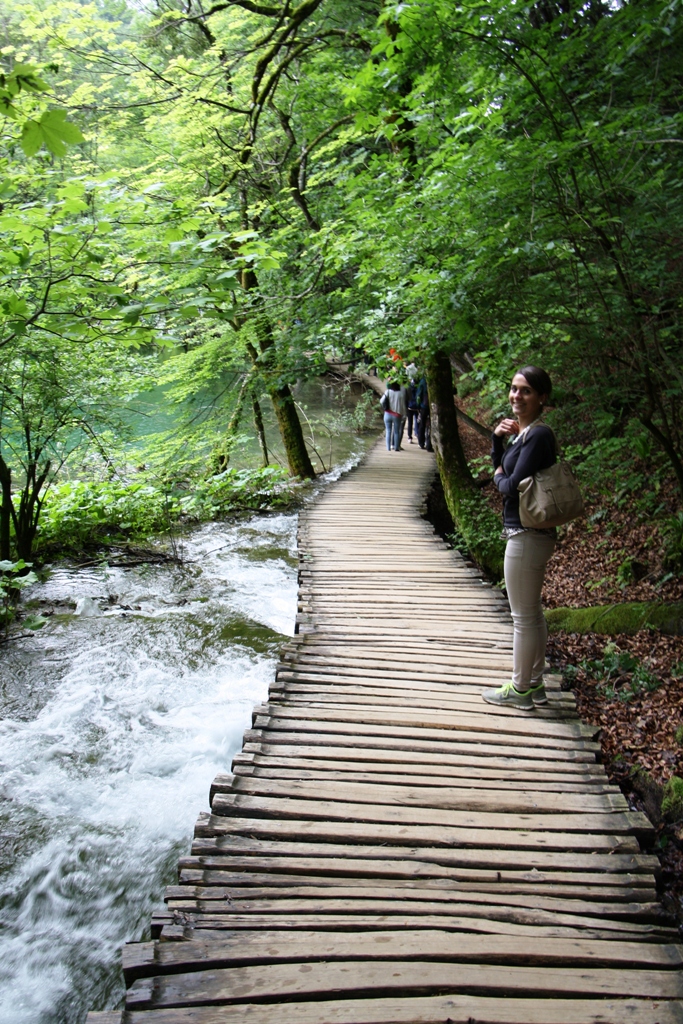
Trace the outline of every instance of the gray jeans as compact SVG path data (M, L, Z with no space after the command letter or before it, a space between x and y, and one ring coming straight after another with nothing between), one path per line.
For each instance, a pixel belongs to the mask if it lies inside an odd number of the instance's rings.
M541 595L546 565L555 550L555 538L527 530L508 539L505 554L504 571L507 593L514 625L513 646L513 682L516 690L523 691L542 683L547 636L547 629L541 603Z

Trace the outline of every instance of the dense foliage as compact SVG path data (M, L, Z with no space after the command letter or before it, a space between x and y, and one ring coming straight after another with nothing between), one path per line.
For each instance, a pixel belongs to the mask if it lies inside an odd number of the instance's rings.
M434 395L452 395L452 372L492 417L500 410L511 370L528 360L549 367L557 381L558 419L589 479L626 478L634 451L662 487L670 478L683 495L683 423L681 109L682 4L665 0L463 3L435 0L395 4L364 0L304 0L297 4L229 0L211 5L161 0L133 9L116 0L62 2L10 0L5 8L0 103L3 119L0 245L0 479L3 487L0 556L29 558L46 488L73 447L95 443L104 465L126 475L126 453L109 442L121 432L121 404L145 387L161 383L188 414L182 430L155 439L154 470L168 487L189 475L223 473L249 409L267 462L261 405L272 403L292 474L311 477L314 471L290 388L296 380L321 372L327 354L363 355L383 369L390 346L426 369ZM462 458L443 396L432 417L443 425L435 446L447 495L468 544L493 568L499 559L481 497Z

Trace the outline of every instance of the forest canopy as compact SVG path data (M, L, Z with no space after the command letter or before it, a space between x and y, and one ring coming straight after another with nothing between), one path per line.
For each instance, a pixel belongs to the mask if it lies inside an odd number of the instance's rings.
M121 409L129 397L155 385L192 411L210 390L212 401L155 449L158 471L210 475L225 472L239 429L257 432L267 461L260 406L271 402L291 473L304 479L315 474L291 390L297 381L323 372L326 356L366 360L385 374L390 347L425 369L430 383L437 458L452 513L482 562L494 568L499 554L458 439L452 388L476 396L482 416L499 414L511 371L527 362L547 366L556 380L557 418L587 481L621 480L636 456L648 467L648 480L683 491L683 423L681 109L681 2L489 2L334 0L272 3L255 0L159 0L147 3L7 0L2 13L0 290L0 558L30 557L45 494L75 446L94 445L105 465L120 459Z

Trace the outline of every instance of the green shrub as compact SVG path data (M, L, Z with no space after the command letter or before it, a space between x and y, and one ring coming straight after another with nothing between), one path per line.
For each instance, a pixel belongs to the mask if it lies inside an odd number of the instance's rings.
M37 547L42 548L54 546L79 549L109 538L129 536L144 536L166 529L177 508L173 499L159 488L145 483L124 484L105 481L75 481L65 483L49 491L41 513Z
M290 507L294 501L294 491L284 471L277 466L258 470L228 468L221 474L193 481L185 487L162 486L151 482L120 483L111 481L89 482L78 481L65 483L49 492L42 510L37 545L38 550L53 549L78 550L113 541L145 537L167 531L176 523L186 521L206 521L234 511Z
M664 567L674 572L683 569L683 510L665 519L660 532L664 542Z
M664 788L664 793L661 807L663 816L672 821L680 820L683 816L683 778L673 775Z
M7 633L10 624L14 618L16 607L21 591L37 581L37 575L31 570L31 564L21 560L14 562L3 560L0 563L0 623ZM23 622L23 626L32 630L39 629L46 621L39 616L33 615L25 618Z

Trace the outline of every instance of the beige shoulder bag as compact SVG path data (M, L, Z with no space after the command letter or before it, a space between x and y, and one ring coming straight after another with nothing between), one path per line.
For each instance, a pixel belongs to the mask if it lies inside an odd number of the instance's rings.
M522 480L518 485L520 521L524 527L539 529L547 529L564 524L580 516L585 508L578 483L572 470L568 463L561 461L561 452L553 431L558 462L554 465Z

